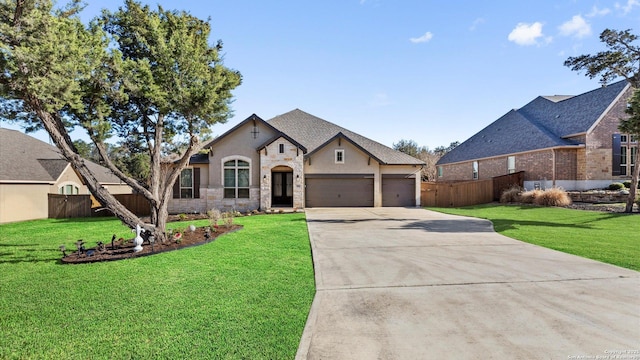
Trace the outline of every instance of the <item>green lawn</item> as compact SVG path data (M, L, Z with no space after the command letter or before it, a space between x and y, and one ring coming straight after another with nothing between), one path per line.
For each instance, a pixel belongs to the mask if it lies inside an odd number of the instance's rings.
M587 211L562 208L506 205L487 204L476 206L457 208L428 208L432 210L452 214L483 218L492 221L496 232L515 239L561 251L635 270L640 270L640 215Z
M73 250L75 240L83 238L90 247L98 240L109 241L113 233L130 239L134 235L117 220L100 218L73 220L39 220L0 226L0 358L63 359L206 359L282 359L294 357L315 291L312 261L304 213L237 218L235 222L245 226L243 230L225 235L206 245L141 258L93 264L63 265L58 261L61 256L59 244ZM184 228L190 223L176 223L169 226ZM206 220L200 220L195 225L206 225Z

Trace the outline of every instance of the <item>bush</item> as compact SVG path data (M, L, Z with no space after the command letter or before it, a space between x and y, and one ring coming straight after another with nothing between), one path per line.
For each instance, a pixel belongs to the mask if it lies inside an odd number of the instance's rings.
M234 217L236 216L236 212L234 211L230 211L228 212L222 213L222 216L223 226L227 227L231 227L233 225L234 221Z
M530 190L522 193L521 192L520 198L520 202L524 203L531 204L535 203L537 197L538 197L544 192L541 190Z
M625 186L623 183L615 182L608 186L608 190L620 190L630 186Z
M219 210L217 209L212 209L206 212L209 219L210 225L213 228L218 225L218 222L221 217L221 214Z
M631 187L631 181L624 181L623 184L625 187L626 188L630 189Z
M571 205L572 201L568 195L563 189L557 188L552 188L544 191L535 198L534 203L538 205L545 206L566 206Z
M503 192L500 197L500 202L503 203L511 203L520 202L520 196L522 192L522 189L518 186L512 186L512 187L504 191Z

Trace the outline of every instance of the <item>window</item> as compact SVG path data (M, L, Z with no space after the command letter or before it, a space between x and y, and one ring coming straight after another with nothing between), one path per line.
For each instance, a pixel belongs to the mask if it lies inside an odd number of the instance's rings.
M625 143L626 143L628 138L627 135L623 135L625 134L621 135L620 136L620 142Z
M71 185L64 185L59 188L59 194L70 195L75 195L79 194L79 189L77 186Z
M282 154L285 152L284 149L284 144L279 144L279 153Z
M249 198L250 174L250 164L246 161L238 159L228 161L224 162L224 198Z
M188 199L199 198L200 176L200 168L184 168L181 172L179 177L173 186L173 198L176 199L181 199L179 198Z
M509 156L508 159L508 174L515 173L516 169L515 162L515 156Z
M180 198L193 198L193 169L189 168L187 169L183 169L180 175Z
M473 178L474 180L479 178L478 167L478 163L479 162L475 161L473 163Z
M439 177L443 177L443 168L442 166L438 166L437 169L437 176Z
M335 163L340 164L344 164L344 150L342 149L338 149L340 150L335 150Z
M622 146L620 150L620 175L627 175L627 148L626 146Z

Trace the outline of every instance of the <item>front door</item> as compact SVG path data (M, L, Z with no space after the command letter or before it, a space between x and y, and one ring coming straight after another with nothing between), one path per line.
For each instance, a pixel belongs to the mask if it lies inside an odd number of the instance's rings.
M293 172L273 172L272 175L272 206L293 206Z

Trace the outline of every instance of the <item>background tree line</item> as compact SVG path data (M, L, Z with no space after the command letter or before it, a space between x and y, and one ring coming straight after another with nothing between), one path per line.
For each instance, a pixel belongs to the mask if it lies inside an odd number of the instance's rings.
M414 157L427 163L421 172L422 181L436 181L437 175L437 169L436 164L439 159L459 145L460 141L451 142L448 147L442 146L438 146L432 150L425 146L419 146L416 141L402 139L396 143L393 143L392 148Z

